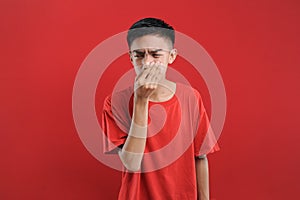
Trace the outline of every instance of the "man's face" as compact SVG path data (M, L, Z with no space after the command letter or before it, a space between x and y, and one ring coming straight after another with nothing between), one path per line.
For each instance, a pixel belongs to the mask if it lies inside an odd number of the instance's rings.
M172 46L171 41L165 38L159 36L153 35L147 35L138 38L133 41L130 48L130 53L131 61L134 66L135 71L137 75L141 73L143 71L143 67L148 63L155 62L159 62L165 67L164 69L164 73L166 73L166 69L169 63L172 63L176 56L176 50L172 50Z

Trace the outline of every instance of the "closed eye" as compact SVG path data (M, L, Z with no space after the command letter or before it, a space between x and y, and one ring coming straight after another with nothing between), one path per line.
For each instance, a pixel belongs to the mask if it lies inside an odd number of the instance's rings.
M135 53L134 56L136 58L144 58L145 54L146 53Z
M151 53L152 57L156 58L160 58L158 57L162 56L162 54L153 53L152 55Z

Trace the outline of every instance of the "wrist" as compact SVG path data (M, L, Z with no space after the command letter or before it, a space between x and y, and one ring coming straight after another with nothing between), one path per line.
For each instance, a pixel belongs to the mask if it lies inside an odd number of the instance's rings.
M133 114L132 118L134 123L141 126L147 126L148 118L148 99L142 98L135 98L134 101Z
M140 97L136 96L134 96L134 102L136 105L143 106L147 106L149 101L149 98Z

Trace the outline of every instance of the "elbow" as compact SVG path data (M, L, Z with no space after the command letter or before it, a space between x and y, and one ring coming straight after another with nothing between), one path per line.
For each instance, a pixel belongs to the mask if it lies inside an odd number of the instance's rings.
M134 172L138 172L140 170L141 166L142 165L130 164L123 163L124 167L129 171Z
M119 154L120 159L123 165L127 170L132 172L136 172L140 171L141 167L141 163L143 155L144 154L139 154L123 151L125 152L120 151Z

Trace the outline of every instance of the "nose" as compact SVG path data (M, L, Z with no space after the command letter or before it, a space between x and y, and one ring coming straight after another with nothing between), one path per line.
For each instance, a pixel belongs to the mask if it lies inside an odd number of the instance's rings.
M147 52L146 51L143 59L143 64L147 63L148 62L152 62L154 58Z

